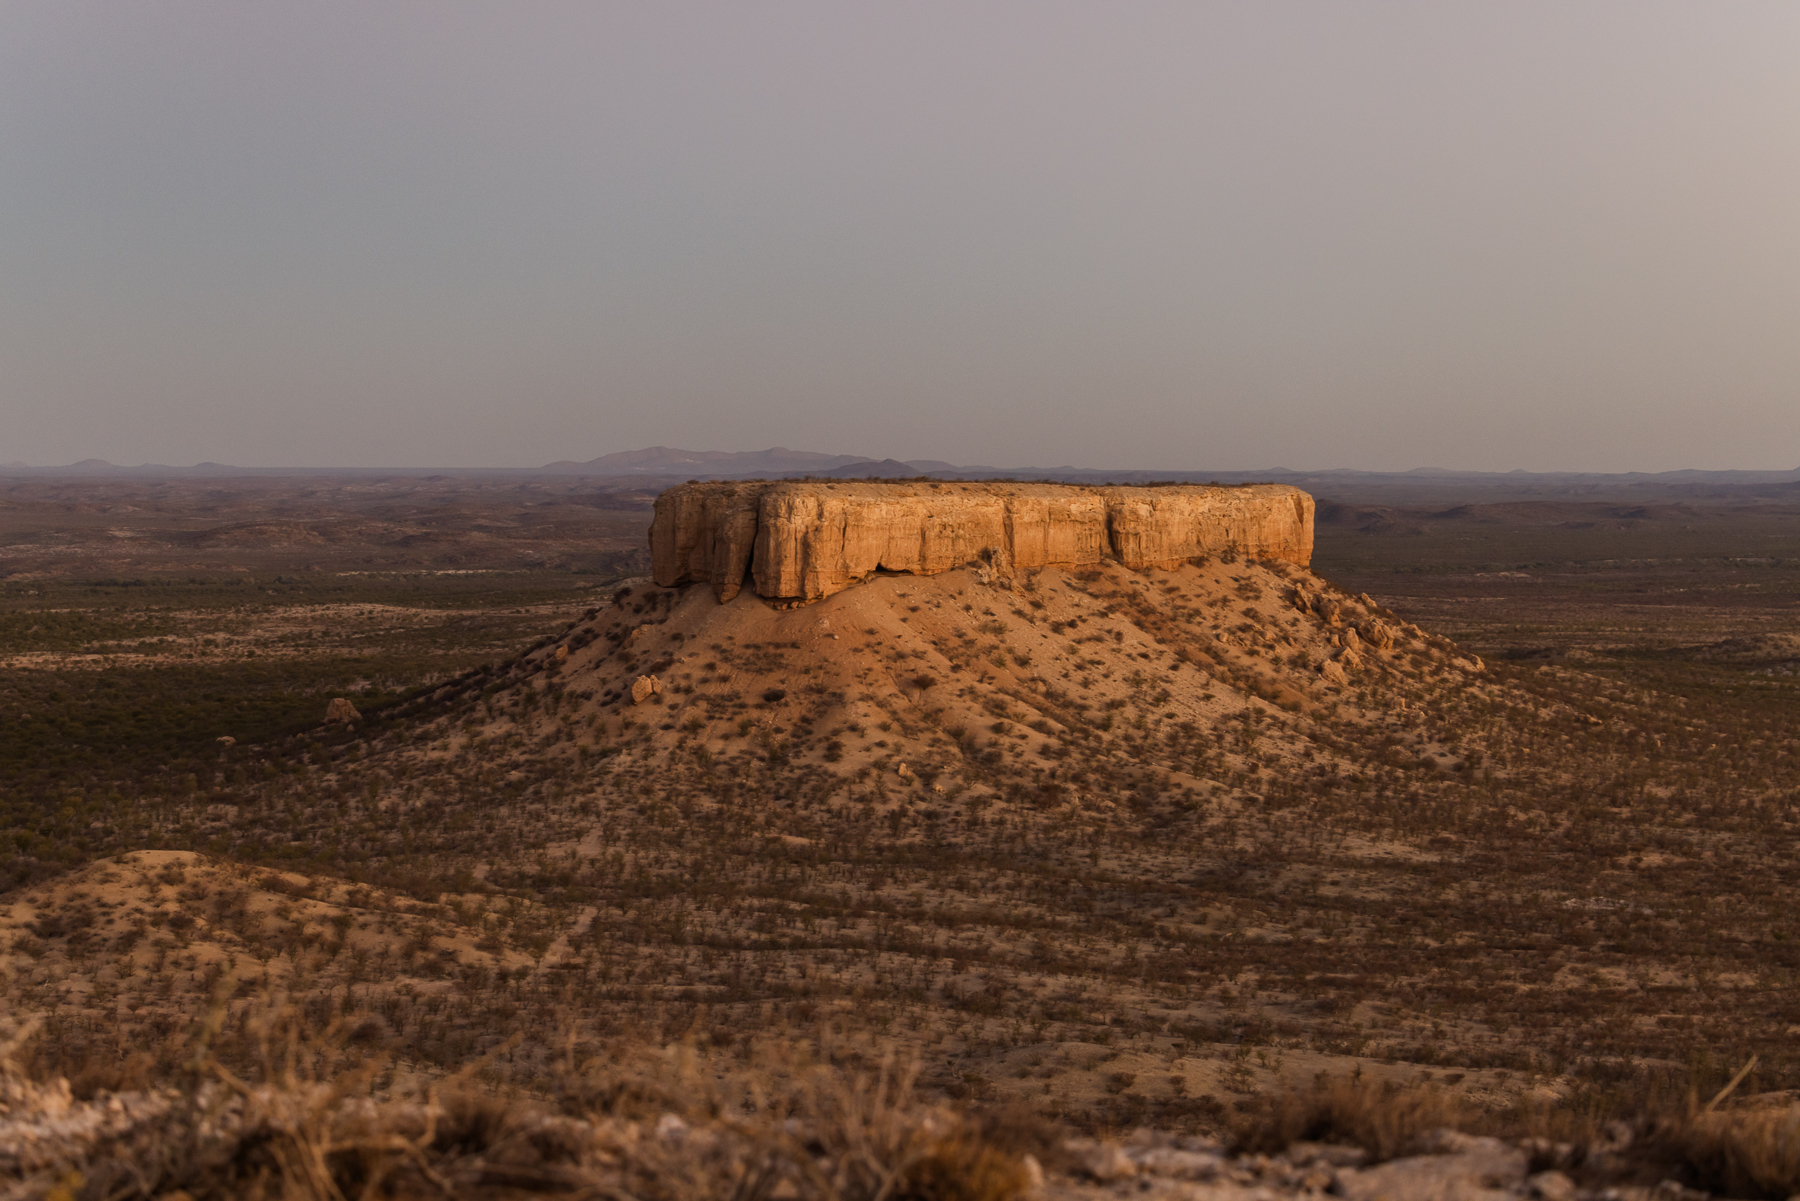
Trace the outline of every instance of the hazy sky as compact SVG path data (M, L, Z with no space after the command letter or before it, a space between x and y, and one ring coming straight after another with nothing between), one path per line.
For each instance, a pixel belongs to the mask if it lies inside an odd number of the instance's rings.
M1800 3L1252 2L550 3L5 0L0 6L0 461L230 462L249 465L531 465L659 443L701 449L795 448L971 463L1206 469L1299 467L1645 470L1800 466Z

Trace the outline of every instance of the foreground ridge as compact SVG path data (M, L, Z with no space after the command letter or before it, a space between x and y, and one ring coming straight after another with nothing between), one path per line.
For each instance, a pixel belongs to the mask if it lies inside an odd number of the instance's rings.
M803 1201L1103 1201L1128 1194L1151 1201L1292 1201L1329 1195L1356 1201L1680 1201L1713 1195L1776 1196L1795 1184L1793 1164L1771 1153L1792 1110L1641 1116L1571 1142L1470 1133L1509 1125L1509 1115L1473 1110L1434 1088L1386 1089L1330 1079L1241 1108L1210 1135L1140 1128L1121 1138L1074 1137L1057 1125L1013 1111L951 1107L915 1091L916 1063L840 1050L817 1060L798 1046L773 1046L755 1071L726 1071L690 1046L605 1048L542 1099L498 1095L464 1080L417 1098L384 1094L379 1063L347 1062L328 1036L286 1048L274 1080L247 1080L216 1064L175 1086L73 1097L67 1079L32 1080L0 1053L0 1196L230 1199L447 1198L452 1201L577 1195L697 1201L748 1196Z

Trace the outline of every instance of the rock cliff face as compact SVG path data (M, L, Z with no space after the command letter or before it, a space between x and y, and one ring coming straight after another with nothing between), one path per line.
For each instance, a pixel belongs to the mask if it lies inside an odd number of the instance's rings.
M1308 565L1313 545L1314 500L1304 492L1285 486L1133 488L975 482L901 483L779 481L696 483L669 489L657 499L651 533L654 578L662 586L698 581L710 583L721 601L731 600L750 578L757 595L776 600L814 600L836 593L880 571L931 575L978 563L1002 574L1044 567L1080 567L1112 558L1129 568L1174 567L1184 562L1227 552Z

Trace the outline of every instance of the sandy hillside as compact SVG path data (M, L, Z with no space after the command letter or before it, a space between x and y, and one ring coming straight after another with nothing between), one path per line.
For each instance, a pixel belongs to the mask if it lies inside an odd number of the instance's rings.
M895 788L955 794L1060 786L1069 803L1104 802L1105 787L1072 782L1082 762L1143 756L1171 767L1165 789L1218 791L1228 770L1246 768L1250 760L1207 734L1225 718L1256 727L1267 770L1286 775L1304 757L1310 767L1351 769L1356 758L1311 737L1321 712L1380 725L1437 688L1481 689L1481 662L1404 623L1366 599L1343 596L1309 572L1284 565L1214 563L1171 571L1045 570L1013 583L985 583L969 569L932 577L882 576L815 604L781 610L746 592L721 606L707 588L663 589L641 582L621 590L617 601L513 666L517 686L562 695L555 717L541 710L499 719L463 737L539 739L553 722L594 734L637 732L637 758L679 743L712 756L780 757L855 782L883 772ZM1423 746L1453 771L1461 765L1449 747ZM633 685L651 677L659 691L634 701Z

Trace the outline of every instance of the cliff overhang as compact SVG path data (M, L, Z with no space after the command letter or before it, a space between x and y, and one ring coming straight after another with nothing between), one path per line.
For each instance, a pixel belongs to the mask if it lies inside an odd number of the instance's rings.
M654 580L661 586L709 582L721 602L733 599L748 582L756 594L774 601L811 601L837 593L879 572L931 575L975 564L1000 575L1049 567L1080 568L1113 559L1129 569L1167 568L1226 553L1309 565L1313 542L1314 506L1311 495L1285 485L1105 487L999 482L877 482L758 481L690 483L667 490L656 499L651 535Z

